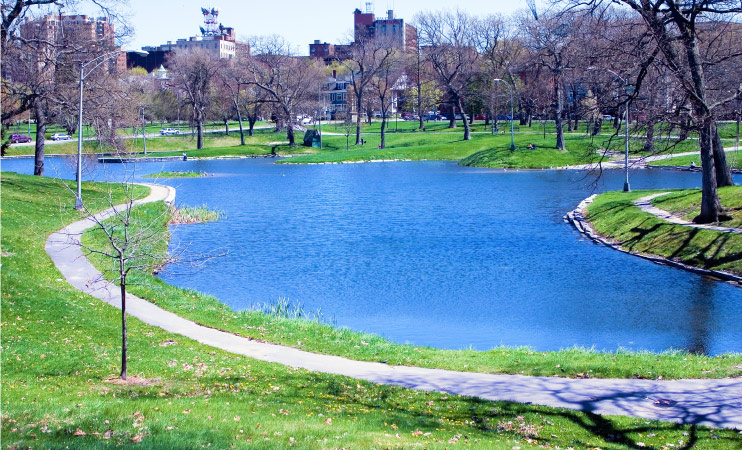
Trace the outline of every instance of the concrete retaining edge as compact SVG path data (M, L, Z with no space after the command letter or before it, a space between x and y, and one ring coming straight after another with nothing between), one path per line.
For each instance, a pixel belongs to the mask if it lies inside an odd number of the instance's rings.
M584 213L589 205L593 202L595 198L598 194L594 194L583 200L575 209L564 216L564 220L572 225L581 233L597 244L603 245L618 251L656 263L688 271L700 275L709 277L737 285L742 286L742 277L723 271L707 269L689 265L663 257L656 255L648 254L637 252L633 252L622 247L620 243L609 237L600 234L596 232L589 221L585 217Z

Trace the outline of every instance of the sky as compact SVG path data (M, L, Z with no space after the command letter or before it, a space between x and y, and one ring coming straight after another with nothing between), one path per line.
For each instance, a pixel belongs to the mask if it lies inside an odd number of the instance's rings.
M278 34L287 39L301 56L308 54L308 45L316 39L331 43L341 43L348 40L353 26L353 12L355 8L365 9L365 1L351 0L326 0L322 1L278 0L129 0L130 21L135 31L133 38L126 44L126 48L132 49L163 44L167 42L200 34L199 29L203 22L200 7L216 7L220 10L219 21L225 26L235 28L238 39L254 35ZM373 2L376 16L386 16L387 9L393 9L396 17L411 21L417 12L459 8L473 14L480 16L496 13L508 15L517 10L527 8L525 0L378 0Z

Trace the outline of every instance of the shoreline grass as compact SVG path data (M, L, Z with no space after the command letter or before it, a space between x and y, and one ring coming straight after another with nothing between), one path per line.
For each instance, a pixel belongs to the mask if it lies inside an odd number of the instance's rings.
M693 266L709 269L727 271L740 275L742 271L742 259L738 256L742 251L742 235L694 228L669 223L641 210L632 203L635 199L654 193L669 191L671 194L657 198L653 202L657 207L684 214L688 217L693 214L693 208L700 196L700 190L682 190L668 189L664 190L631 191L631 193L611 192L598 195L588 208L586 217L599 234L614 239L629 251L652 254L675 260ZM742 206L742 192L740 187L720 188L723 207L736 208ZM740 220L737 213L736 224Z
M222 217L222 212L211 210L205 205L192 207L188 206L174 207L170 207L169 212L169 217L168 225L175 225L190 224L205 223L217 221Z
M80 217L69 191L75 184L46 178L2 173L2 332L2 441L9 448L107 448L115 446L146 448L247 448L284 449L290 447L315 450L335 448L443 448L528 449L547 447L602 448L659 448L670 442L679 447L688 442L705 449L735 449L740 441L737 431L668 423L629 417L599 416L593 413L472 398L386 386L267 363L218 350L129 318L129 374L138 383L122 384L113 382L120 363L120 311L80 292L65 282L43 249L47 235ZM109 185L83 182L83 196L94 211L106 207ZM122 192L113 186L114 199L124 200Z
M142 177L149 178L154 178L158 179L169 178L197 178L209 176L210 175L204 172L182 171L163 171L146 175Z

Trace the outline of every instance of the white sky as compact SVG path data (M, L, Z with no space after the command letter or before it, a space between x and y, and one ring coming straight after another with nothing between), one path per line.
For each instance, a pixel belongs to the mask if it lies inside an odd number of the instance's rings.
M199 7L216 7L220 10L219 21L226 26L235 28L238 38L254 35L278 34L283 36L303 55L308 54L308 44L316 39L332 43L339 43L346 40L352 29L354 8L364 9L365 1L351 0L326 0L322 1L276 0L129 0L130 20L136 34L126 46L133 49L151 45L157 45L200 34L199 29L204 20ZM378 0L373 3L376 16L386 16L386 9L394 9L396 17L411 21L417 12L459 8L473 14L481 16L496 13L508 15L517 10L527 8L525 0Z

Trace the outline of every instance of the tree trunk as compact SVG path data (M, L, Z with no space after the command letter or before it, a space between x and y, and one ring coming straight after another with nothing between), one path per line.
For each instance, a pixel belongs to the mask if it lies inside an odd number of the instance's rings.
M204 130L203 121L202 119L197 119L197 149L203 149Z
M713 135L713 157L715 166L717 183L717 187L732 186L734 185L731 170L726 161L726 156L716 123L714 121L714 127L715 131Z
M602 127L602 119L598 118L595 122L592 130L591 135L593 137L601 133Z
M380 148L383 149L385 148L386 128L386 112L382 112L382 119L380 133Z
M245 144L245 139L243 125L241 113L239 106L236 102L235 105L236 111L237 113L239 129L241 144L243 147Z
M648 153L653 154L655 150L655 143L654 139L655 129L655 124L654 120L650 120L647 124L647 128L644 146L643 151Z
M34 115L36 122L35 158L34 165L34 175L39 176L44 176L44 162L45 142L46 120L46 113L42 104L42 100L38 98L34 100Z
M125 380L127 379L127 332L126 309L126 282L125 275L122 275L120 279L121 308L122 328L122 339L121 368L120 379ZM121 262L119 267L123 267L123 262Z
M224 119L225 131L226 136L230 136L229 135L230 132L228 119Z
M248 122L249 126L248 135L252 137L254 134L254 126L257 121L257 117L250 117L249 115L248 120Z
M355 145L361 145L361 134L362 110L362 92L356 92L356 105L357 109L356 114L356 134L355 132L356 140Z
M471 140L471 133L469 121L468 121L464 112L463 102L461 98L459 96L458 102L459 110L462 111L462 121L464 125L464 140Z
M290 146L293 147L295 146L295 135L293 125L293 124L290 120L287 124L287 136L289 143Z
M556 148L559 150L564 150L566 149L563 125L563 120L562 116L564 108L563 93L563 87L560 76L555 76L554 81L555 99L556 103L555 112L556 143Z
M713 153L713 143L715 130L711 119L707 118L700 128L699 133L700 154L702 169L702 190L701 213L693 219L693 223L711 223L718 222L721 211L721 205L718 196L717 184Z
M452 103L450 107L449 124L448 128L456 128L457 126L455 116L455 112L456 108L454 104Z

